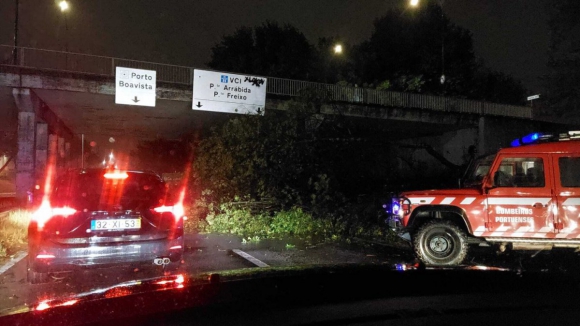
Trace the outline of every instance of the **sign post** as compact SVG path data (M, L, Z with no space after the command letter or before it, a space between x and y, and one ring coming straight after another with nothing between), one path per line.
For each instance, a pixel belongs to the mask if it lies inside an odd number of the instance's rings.
M530 105L532 108L533 104L533 100L539 99L540 98L540 94L536 94L536 95L529 96L527 97L527 101L530 101Z
M116 67L115 103L118 104L144 106L155 107L156 101L156 71L121 67Z
M267 79L263 77L259 77L221 72L209 71L195 69L193 80L193 97L192 110L198 110L229 113L248 114L255 114L264 115L265 106Z

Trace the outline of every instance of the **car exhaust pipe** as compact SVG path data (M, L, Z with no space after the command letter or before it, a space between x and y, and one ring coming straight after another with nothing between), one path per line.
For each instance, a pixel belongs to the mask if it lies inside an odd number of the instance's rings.
M169 264L170 264L171 261L169 257L158 257L160 258L155 258L153 262L156 265L161 266L165 266Z

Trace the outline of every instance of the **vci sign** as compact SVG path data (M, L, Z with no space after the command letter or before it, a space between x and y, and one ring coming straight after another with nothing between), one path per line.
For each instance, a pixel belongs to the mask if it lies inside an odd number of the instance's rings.
M146 106L155 107L156 101L156 71L120 67L116 67L115 103L120 104Z
M247 113L264 115L265 106L267 79L263 77L259 77L226 73L201 70L194 70L193 91L193 109L218 112L246 114Z

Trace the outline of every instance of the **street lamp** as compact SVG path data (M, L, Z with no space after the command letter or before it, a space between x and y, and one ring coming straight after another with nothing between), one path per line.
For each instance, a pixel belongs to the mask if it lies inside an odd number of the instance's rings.
M60 4L58 4L62 12L64 12L68 11L69 7L69 5L67 1L65 0L63 0L58 3Z
M341 44L336 44L333 48L334 53L337 54L342 54L343 50L343 48Z
M417 7L419 3L419 0L410 0L410 5L413 7Z
M19 20L19 0L15 0L15 10L14 33L13 65L18 65L18 42ZM63 0L58 3L58 5L60 8L61 12L63 12L65 16L65 28L68 34L68 30L67 17L66 13L70 7L68 1ZM66 47L68 53L68 35L67 36Z

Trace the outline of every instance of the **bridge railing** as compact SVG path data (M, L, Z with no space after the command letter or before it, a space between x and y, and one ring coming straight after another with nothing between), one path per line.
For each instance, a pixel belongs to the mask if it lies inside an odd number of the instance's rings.
M521 118L532 118L532 109L527 107L501 104L456 98L370 89L327 84L296 80L268 77L267 93L275 95L289 96L293 97L298 96L305 90L310 89L325 91L332 100L341 102L381 106L417 108L445 112L454 112L483 115L507 116ZM11 65L48 70L65 71L114 77L116 66L153 70L157 72L157 81L187 85L192 85L194 68L189 67L110 57L23 47L17 47L17 63L13 61L14 46L0 45L0 64Z

